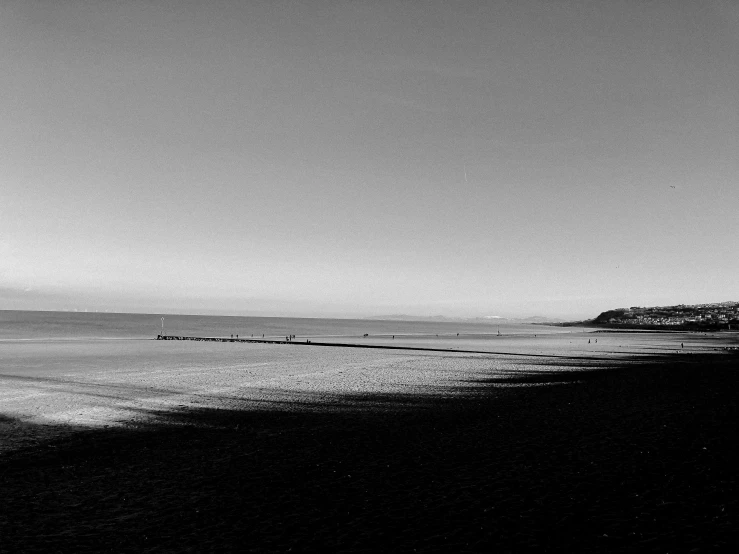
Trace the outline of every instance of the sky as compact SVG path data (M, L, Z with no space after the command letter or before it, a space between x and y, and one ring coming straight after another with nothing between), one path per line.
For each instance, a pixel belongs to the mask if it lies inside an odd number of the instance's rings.
M316 1L1 1L0 14L0 309L62 310L351 317L385 314L585 318L611 308L739 300L739 4L731 0L681 1Z

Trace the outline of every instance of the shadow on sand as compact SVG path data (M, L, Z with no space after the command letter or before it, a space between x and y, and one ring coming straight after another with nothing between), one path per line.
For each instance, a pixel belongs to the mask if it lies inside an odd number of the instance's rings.
M676 356L649 363L627 363L608 366L600 361L561 360L561 371L510 372L492 378L462 383L453 395L347 394L328 399L305 396L297 403L279 401L256 410L183 409L172 412L151 412L151 422L136 428L91 431L0 458L0 551L308 551L518 551L527 548L556 551L655 551L703 549L711 552L736 543L738 523L735 440L739 435L736 392L739 379L734 358L715 356L684 358Z

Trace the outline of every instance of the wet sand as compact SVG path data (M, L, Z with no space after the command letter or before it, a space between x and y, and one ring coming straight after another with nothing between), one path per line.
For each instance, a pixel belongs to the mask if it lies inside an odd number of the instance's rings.
M48 396L116 412L88 420L33 419L27 399L1 415L6 439L25 432L29 439L0 454L0 551L300 551L314 549L337 551L518 551L527 548L556 551L716 551L737 544L739 521L734 443L739 435L737 395L739 360L736 355L696 350L691 355L655 350L648 356L592 352L578 342L577 351L549 351L542 357L348 352L341 348L313 349L316 358L290 358L294 345L253 352L256 362L244 365L238 356L211 375L198 370L196 351L183 351L192 361L191 373L133 372L127 364L96 375L80 358L74 380L67 370L53 377L45 368L29 386ZM252 379L220 390L229 375ZM268 377L257 372L275 362L282 372ZM36 362L32 355L18 355L30 369Z

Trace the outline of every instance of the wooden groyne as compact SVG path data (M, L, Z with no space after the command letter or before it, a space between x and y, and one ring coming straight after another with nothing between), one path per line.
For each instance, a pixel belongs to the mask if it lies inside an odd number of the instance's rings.
M164 335L158 335L156 340L194 341L209 342L251 343L274 344L282 344L335 347L363 348L393 350L404 350L460 353L489 354L499 354L495 352L486 351L464 350L454 348L437 348L405 346L376 345L370 344L325 342L317 342L307 339L302 341L295 339L291 340L256 338L202 337L182 336Z
M316 342L309 339L301 340L295 339L291 340L260 338L201 337L165 335L159 334L155 340L188 341L214 342L281 344L334 347L394 350L438 352L476 354L520 356L530 358L564 358L573 359L578 358L592 360L592 356L568 356L549 354L538 354L515 352L467 350L452 348L440 348L405 346L399 346L353 343L323 342ZM723 347L714 349L717 353L722 351L732 354L739 354L739 347Z
M253 343L285 344L294 343L297 341L292 341L279 339L251 338L238 338L216 337L203 337L185 336L163 335L157 335L156 340L194 341L211 342L230 342ZM306 344L304 341L302 344Z

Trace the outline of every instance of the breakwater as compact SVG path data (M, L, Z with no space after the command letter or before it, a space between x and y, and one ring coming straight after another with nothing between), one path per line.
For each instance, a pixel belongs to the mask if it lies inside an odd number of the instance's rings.
M215 342L231 342L254 343L287 344L295 341L284 340L280 339L250 338L205 337L184 336L166 335L161 335L157 335L156 340L194 341ZM302 344L306 344L304 341Z
M470 353L479 354L497 354L497 352L470 350L465 350L454 348L440 348L384 345L353 343L321 342L316 342L309 339L301 340L294 339L290 340L261 338L240 338L218 337L203 337L164 335L159 334L156 340L191 341L214 342L247 343L280 344L335 347L363 348L393 350L431 351L436 352Z
M155 340L188 341L246 343L281 344L313 346L355 348L393 350L416 351L474 354L519 356L530 358L562 358L575 359L570 355L565 356L554 354L513 352L505 351L494 351L470 350L454 348L441 348L410 346L398 346L375 344L329 342L318 342L308 339L301 340L295 339L248 338L228 337L206 337L163 335L159 334ZM739 347L730 346L712 349L717 352L739 355ZM592 356L582 356L581 359L593 359Z

